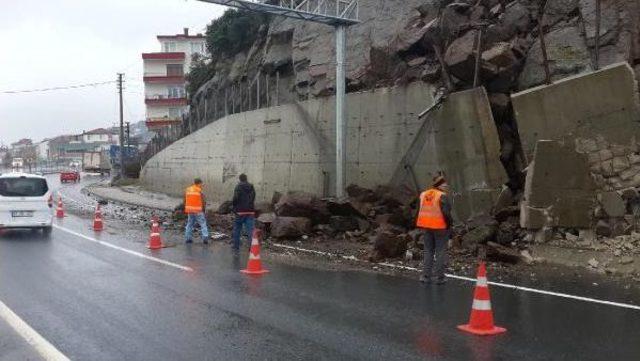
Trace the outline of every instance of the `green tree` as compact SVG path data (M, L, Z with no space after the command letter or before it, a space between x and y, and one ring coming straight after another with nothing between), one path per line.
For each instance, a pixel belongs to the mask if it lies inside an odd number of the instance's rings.
M267 14L231 9L225 12L221 17L214 20L207 26L206 35L206 42L209 53L215 58L222 56L232 56L251 47L257 38L261 26L268 23L269 18Z
M214 64L208 59L195 53L192 60L189 72L187 76L188 85L187 86L187 91L191 97L195 94L200 87L215 75Z

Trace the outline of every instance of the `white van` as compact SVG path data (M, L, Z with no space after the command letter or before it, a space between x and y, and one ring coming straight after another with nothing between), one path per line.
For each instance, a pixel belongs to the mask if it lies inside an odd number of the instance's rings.
M21 228L42 229L45 234L49 234L52 230L53 212L53 197L46 178L37 175L21 173L9 173L0 175L0 229L13 228Z

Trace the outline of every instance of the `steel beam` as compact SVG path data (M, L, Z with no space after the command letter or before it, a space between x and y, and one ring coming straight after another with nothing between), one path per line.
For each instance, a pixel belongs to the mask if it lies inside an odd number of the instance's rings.
M334 26L345 25L347 26L359 23L358 16L358 0L280 0L275 4L266 3L265 0L197 0L199 1L232 7L252 11L259 12L288 17L296 19L316 22Z

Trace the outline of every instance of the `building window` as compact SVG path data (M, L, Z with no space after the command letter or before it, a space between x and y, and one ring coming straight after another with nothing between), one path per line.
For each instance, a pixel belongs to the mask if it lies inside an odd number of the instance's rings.
M194 54L204 54L204 43L202 42L191 42L191 53Z
M181 112L180 108L169 108L169 117L173 119L182 117L181 116Z
M168 97L171 98L184 98L185 96L185 91L184 87L180 86L170 86L172 87L168 87Z
M184 68L182 64L167 64L167 76L183 76L184 74Z
M163 44L163 51L166 52L176 52L177 46L176 42L166 42L164 43Z

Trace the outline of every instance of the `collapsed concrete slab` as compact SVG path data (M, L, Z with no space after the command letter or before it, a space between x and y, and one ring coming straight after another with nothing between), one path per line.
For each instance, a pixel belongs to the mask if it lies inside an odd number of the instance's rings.
M640 128L637 123L640 118L640 108L635 76L628 63L618 63L590 73L569 77L551 84L529 89L512 95L512 100L522 144L526 154L531 157L538 139L560 140L573 137L593 140L596 147L592 151L597 151L597 137L609 143L623 145L635 144L635 140L640 139Z
M525 183L524 199L522 205L524 210L521 214L521 227L529 229L538 229L544 226L586 228L590 227L595 203L595 196L596 186L590 175L588 161L586 156L575 151L572 143L566 144L558 141L542 140L537 142L532 162L529 166Z

